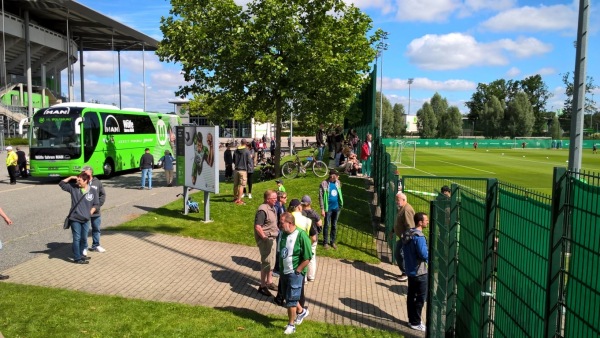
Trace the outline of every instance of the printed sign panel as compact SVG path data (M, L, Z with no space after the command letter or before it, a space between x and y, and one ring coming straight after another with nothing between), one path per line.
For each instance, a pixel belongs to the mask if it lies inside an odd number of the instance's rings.
M184 126L177 128L177 176L178 184L209 192L219 193L219 160L218 155L219 133L218 126L211 127L203 126Z

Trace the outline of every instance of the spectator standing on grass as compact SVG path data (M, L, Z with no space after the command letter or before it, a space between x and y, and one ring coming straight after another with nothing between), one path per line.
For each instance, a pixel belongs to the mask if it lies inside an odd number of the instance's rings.
M394 232L396 236L395 258L401 272L399 279L401 281L406 281L408 278L406 273L404 253L402 249L403 244L402 240L402 236L406 231L415 227L414 217L415 213L414 209L407 201L407 196L401 192L396 193L396 203L398 210L394 226Z
M343 205L343 198L341 186L341 183L338 178L340 174L334 169L330 170L328 179L322 181L319 187L319 200L321 211L321 216L325 218L323 236L323 241L324 249L328 250L330 246L337 250L336 240L337 234L337 224L340 212ZM331 237L329 237L330 233L331 230Z
M593 149L593 154L597 154L597 146L595 142L593 145L592 151Z
M316 251L318 242L318 235L322 230L322 221L319 215L311 206L311 199L309 195L304 195L301 200L302 210L302 214L312 220L312 228L315 232L314 235L308 234L311 236L312 248L312 257L310 262L308 266L307 279L309 282L313 282L315 279L317 267L316 255Z
M318 150L318 154L317 159L321 161L323 160L325 145L325 133L323 124L320 124L318 131L317 129L316 138L316 145Z
M17 168L18 156L13 150L12 146L7 146L9 147L6 147L7 154L6 163L7 169L10 179L10 184L15 186L16 182L16 176Z
M74 263L79 264L88 264L89 262L83 252L87 246L88 226L92 214L94 214L99 205L98 194L96 190L91 188L89 184L91 178L86 172L82 172L77 176L70 176L59 182L59 185L62 190L70 193L71 199L71 211L69 217L69 225L71 229L73 238L72 249L74 256ZM73 187L69 182L73 180L77 182Z
M275 147L276 149L275 138L273 137L271 137L270 144L270 156L273 157L275 156Z
M278 191L286 192L286 190L284 186L283 185L283 181L280 179L279 179L275 181L277 185L278 189Z
M247 185L243 190L243 197L247 197L252 200L252 187L253 181L254 165L253 161L248 162L247 171ZM250 151L250 147L248 147L249 149Z
M139 189L143 190L145 187L146 178L148 181L148 189L152 189L152 170L154 166L154 157L150 152L149 148L145 148L145 152L142 156L140 160L141 180L141 185Z
M260 205L255 215L254 225L254 237L259 250L261 262L260 283L258 288L258 292L271 298L272 294L269 290L277 291L277 287L272 281L272 271L274 267L276 244L276 239L279 233L279 229L277 223L277 215L274 206L277 201L277 193L272 190L267 190L264 194L264 203Z
M233 173L233 155L231 149L231 145L230 143L226 143L226 149L224 152L225 172L225 177L226 181L228 181L232 179Z
M91 222L92 238L93 244L89 251L94 251L102 253L106 251L100 244L101 228L100 230L101 220L100 209L104 204L106 199L106 195L105 191L101 182L98 178L93 176L93 169L89 166L83 166L83 172L90 176L90 182L89 184L90 188L96 191L98 196L98 201L99 203L95 211L91 216ZM86 236L85 247L83 251L83 255L87 257L87 249L88 245L87 238Z
M165 173L166 183L167 187L171 187L172 185L174 174L174 165L173 165L175 160L171 154L169 150L165 150L164 155L159 159L159 163L161 164L163 168Z
M371 154L372 150L372 136L370 133L366 135L366 138L361 148L361 164L362 172L366 177L370 177L371 175L371 162L372 158Z
M20 175L23 179L28 177L27 168L27 158L25 152L20 149L20 147L16 147L17 161L18 168Z
M283 233L278 246L280 247L280 269L283 274L282 289L285 295L285 299L288 317L288 324L284 330L284 334L293 334L296 330L296 325L300 325L309 314L308 309L303 308L300 302L303 286L304 276L312 255L310 239L306 233L296 227L294 216L290 213L284 213L281 217L281 225Z
M8 217L2 209L1 207L0 210L0 217L2 217L8 226L13 224L12 220ZM1 275L0 273L0 280L5 280L9 279L9 276L7 275ZM2 248L2 244L0 240L0 249Z
M233 161L235 166L234 175L234 200L233 202L238 205L243 205L244 203L242 199L243 195L243 190L247 183L247 169L250 164L252 160L251 155L247 147L247 142L245 139L241 139L241 144L235 151L233 157Z
M406 274L408 275L407 308L409 323L410 328L420 331L425 331L426 328L421 319L422 310L427 296L428 270L428 249L425 236L421 230L429 226L429 221L428 216L424 213L420 212L414 215L415 228L407 230L402 236L403 248L406 264Z

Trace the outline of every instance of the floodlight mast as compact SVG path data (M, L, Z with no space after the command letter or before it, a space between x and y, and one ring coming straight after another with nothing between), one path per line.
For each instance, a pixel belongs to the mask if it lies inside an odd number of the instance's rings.
M581 169L582 157L584 112L586 87L587 49L588 24L589 20L589 0L580 0L579 10L577 39L573 94L573 103L571 117L569 155L568 170L574 170Z

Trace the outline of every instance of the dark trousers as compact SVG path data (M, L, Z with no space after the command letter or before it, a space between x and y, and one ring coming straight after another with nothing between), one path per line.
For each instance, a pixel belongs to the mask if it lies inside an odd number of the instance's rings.
M409 324L413 325L417 325L421 324L421 315L422 311L427 295L427 288L428 276L429 275L425 274L420 276L414 277L408 276L408 282L407 301L406 299Z
M11 165L13 166L7 166L8 173L10 178L10 183L12 184L16 183L16 176L17 166L15 165Z
M232 164L226 164L225 173L225 178L230 179L232 178L233 174L233 168Z
M247 172L247 188L245 188L243 189L243 193L251 194L252 192L252 180L253 173Z
M20 175L20 176L24 178L28 177L26 166L26 162L23 162L18 164Z

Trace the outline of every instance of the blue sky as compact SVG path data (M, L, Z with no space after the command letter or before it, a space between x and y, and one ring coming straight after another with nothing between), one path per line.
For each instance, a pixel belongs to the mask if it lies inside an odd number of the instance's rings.
M488 83L500 78L518 80L539 73L554 96L548 100L547 109L561 109L565 97L561 73L574 70L575 50L573 44L576 39L579 1L451 0L344 0L355 5L372 17L374 28L380 28L389 33L388 48L383 55L383 93L393 103L408 105L408 78L415 78L411 88L411 115L437 92L447 98L450 104L458 106L463 113L468 113L464 103L469 100L478 83ZM161 16L167 16L171 4L165 0L100 1L80 0L78 2L144 33L160 41L162 37L159 27ZM146 74L146 110L166 112L173 110L168 100L174 98L174 92L183 82L179 67L173 64L161 63L151 51L145 54ZM116 53L95 52L84 55L86 75L86 100L96 99L103 103L118 102L117 69ZM123 106L142 108L143 104L142 59L141 52L123 52L121 56L123 92ZM598 10L592 9L589 19L588 56L587 73L599 84L600 64L597 60L600 50ZM79 76L76 72L76 96L78 96ZM594 100L600 100L600 90L596 90ZM239 5L248 2L236 0Z

